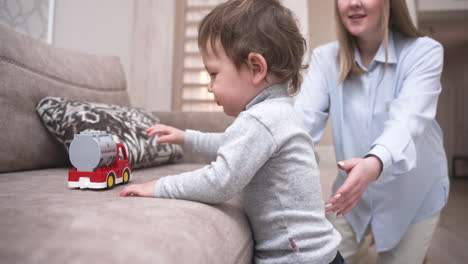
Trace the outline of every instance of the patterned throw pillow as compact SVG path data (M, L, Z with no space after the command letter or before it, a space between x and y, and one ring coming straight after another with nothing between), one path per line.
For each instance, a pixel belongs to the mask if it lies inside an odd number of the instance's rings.
M64 146L67 151L75 134L85 130L97 130L106 131L114 136L114 141L123 143L126 147L131 165L133 169L158 165L174 162L182 158L182 149L179 145L156 142L157 136L153 137L148 137L144 130L154 124L159 123L159 119L155 117L150 113L142 109L105 104L85 102L69 100L57 97L44 97L37 105L36 110L43 123L51 134Z

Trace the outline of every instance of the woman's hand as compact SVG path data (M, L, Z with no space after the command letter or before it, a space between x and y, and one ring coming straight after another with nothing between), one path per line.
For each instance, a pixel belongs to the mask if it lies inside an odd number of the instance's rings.
M145 131L149 136L153 136L157 134L161 134L164 136L160 136L157 140L158 143L171 143L181 145L185 144L184 143L185 132L176 128L173 127L160 124L157 124L153 126L145 130Z
M355 158L346 160L338 163L339 168L347 172L347 178L334 194L326 203L326 213L333 212L337 212L339 216L346 214L354 208L371 182L378 178L382 169L382 164L379 158L375 156L370 156L363 159L361 158Z
M141 184L133 184L125 187L120 193L121 198L122 197L129 196L135 195L133 196L150 197L155 197L154 188L156 181L157 180L154 180L149 182Z

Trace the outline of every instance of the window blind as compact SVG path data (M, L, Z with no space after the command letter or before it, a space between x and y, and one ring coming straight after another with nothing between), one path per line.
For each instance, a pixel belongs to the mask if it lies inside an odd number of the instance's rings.
M183 43L182 52L183 56L178 56L181 61L182 67L178 67L183 71L178 74L178 80L174 80L179 84L179 90L176 94L177 98L174 102L177 110L186 111L222 111L222 108L216 105L213 95L207 92L207 87L210 81L210 76L205 70L199 50L197 41L198 35L198 26L202 19L206 15L217 5L226 0L185 0L185 5L180 11L179 15L182 25L180 32L182 36L181 42Z

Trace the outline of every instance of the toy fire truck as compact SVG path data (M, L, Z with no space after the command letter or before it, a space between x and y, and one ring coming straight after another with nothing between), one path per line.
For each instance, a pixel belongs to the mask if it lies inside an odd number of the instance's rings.
M68 172L68 188L89 188L96 189L113 188L115 184L124 183L128 183L131 179L131 169L128 161L126 149L123 144L115 142L110 134L103 131L85 131L75 135L70 145L69 152L70 160L74 168Z

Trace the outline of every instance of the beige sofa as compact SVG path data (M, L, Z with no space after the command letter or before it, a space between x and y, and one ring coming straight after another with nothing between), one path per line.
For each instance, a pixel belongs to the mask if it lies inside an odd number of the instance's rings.
M122 198L117 195L124 186L118 185L113 189L104 191L86 190L71 190L67 189L68 156L64 150L45 129L35 111L36 103L45 96L59 96L71 99L125 105L130 105L123 69L117 58L81 54L57 48L0 27L0 123L2 130L0 134L1 149L0 154L0 263L250 263L252 258L253 242L248 222L237 197L223 204L214 206L189 201L130 197ZM233 121L220 113L154 113L164 123L182 128L190 128L207 131L222 131ZM133 171L133 183L142 183L162 176L174 174L198 168L208 161L184 152L184 160L175 164Z

